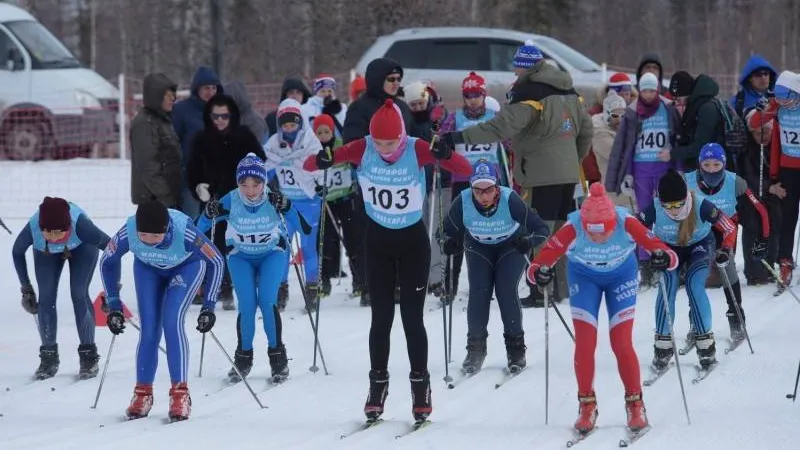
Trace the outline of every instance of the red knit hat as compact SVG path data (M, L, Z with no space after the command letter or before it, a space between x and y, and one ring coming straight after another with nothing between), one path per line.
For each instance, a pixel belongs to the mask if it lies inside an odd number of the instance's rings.
M327 114L320 114L314 118L312 125L314 132L316 132L318 127L323 126L327 126L331 131L335 131L335 126L333 118Z
M385 103L375 112L370 121L369 130L372 139L392 140L401 139L405 132L405 127L400 109L397 106L391 99L386 99Z
M364 77L358 74L351 82L350 87L350 101L352 102L356 100L361 92L366 91L367 87L366 85L366 81Z
M589 192L589 196L582 205L580 211L581 221L584 228L588 233L597 234L608 234L612 232L616 226L617 222L617 216L615 206L611 199L607 196L604 186L600 183L595 183L590 186Z
M624 73L614 73L609 79L608 87L632 86L632 82L628 75Z
M54 231L52 230L66 231L71 228L70 206L67 201L61 198L53 197L45 197L39 208L39 227L43 230Z
M463 80L462 85L462 95L472 94L475 95L487 95L485 79L477 74L473 71Z

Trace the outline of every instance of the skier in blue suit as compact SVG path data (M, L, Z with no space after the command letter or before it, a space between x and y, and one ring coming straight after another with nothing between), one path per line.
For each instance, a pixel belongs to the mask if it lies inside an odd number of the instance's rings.
M281 322L277 303L278 289L289 264L289 246L287 224L300 231L299 218L289 199L278 192L272 192L265 184L267 173L264 162L251 152L239 162L236 172L238 188L229 192L218 201L213 200L207 204L205 213L199 220L198 226L202 231L212 228L212 217L227 221L226 244L232 248L227 257L234 288L239 302L239 345L236 350L234 363L240 374L247 377L252 367L256 312L257 307L261 309L264 329L268 339L268 353L273 382L283 382L289 373L286 351L281 338ZM240 381L239 375L233 367L228 375L232 382Z
M132 401L126 412L129 420L148 416L153 402L152 388L158 361L158 348L163 330L167 351L167 359L171 380L169 415L171 420L184 420L189 417L191 402L187 385L189 346L184 327L185 316L197 291L205 279L203 307L198 318L197 330L203 333L210 331L215 323L214 307L224 270L222 255L209 239L192 224L190 218L177 210L168 209L158 202L148 202L138 206L135 216L131 216L108 244L100 262L102 280L110 312L107 317L109 330L116 336L124 331L124 323L119 288L121 273L121 258L129 251L134 254L133 272L141 326L141 333L137 353L137 380Z

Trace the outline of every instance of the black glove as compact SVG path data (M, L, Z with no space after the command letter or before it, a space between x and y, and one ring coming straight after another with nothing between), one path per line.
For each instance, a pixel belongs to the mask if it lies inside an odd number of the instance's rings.
M214 218L221 215L221 207L219 202L216 198L212 197L212 199L205 203L205 215L210 218Z
M663 271L668 269L670 265L671 261L670 255L666 252L662 250L656 250L651 254L649 262L650 268L656 271Z
M327 114L333 117L342 111L342 105L339 99L330 99L326 97L324 101L324 105L322 109L322 114Z
M769 98L765 96L758 99L755 105L755 107L757 110L762 112L768 110L768 109L770 105L770 100Z
M122 312L117 310L113 310L107 314L107 325L112 334L117 335L121 334L125 328L125 318Z
M432 121L431 129L434 134L438 133L440 131L441 127L441 123L438 121L434 121L433 123Z
M208 309L202 309L200 314L197 320L198 325L195 329L201 333L206 333L210 331L213 327L215 323L216 318L214 312Z
M456 144L462 143L463 139L460 132L449 132L451 133L446 133L438 138L435 142L432 150L433 156L437 159L449 159L454 151Z
M33 314L37 314L38 310L38 303L36 294L34 291L32 286L29 284L21 286L22 299L21 303L26 312Z
M289 210L290 206L290 201L280 192L274 192L270 191L268 194L268 199L269 203L275 207L279 212L284 213Z
M538 286L543 287L550 283L553 278L553 271L550 267L546 266L541 266L534 271L534 278Z
M316 164L318 169L322 170L326 170L334 165L333 157L332 153L329 148L323 148L316 156Z
M725 268L729 264L731 257L730 250L725 249L721 249L717 251L715 261L716 265L720 268Z
M511 242L511 245L519 252L524 255L529 255L532 249L532 245L530 241L527 237L523 236L519 236Z
M768 253L768 240L764 239L756 239L751 250L751 255L753 259L757 261L762 260L766 258Z
M463 252L463 243L457 240L450 237L446 237L442 243L442 250L445 255L452 255L457 254Z

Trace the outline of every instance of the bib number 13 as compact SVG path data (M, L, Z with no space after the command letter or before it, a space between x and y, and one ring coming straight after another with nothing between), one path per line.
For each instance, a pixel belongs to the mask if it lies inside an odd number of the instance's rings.
M367 191L371 194L371 201L374 206L379 206L386 211L393 207L401 210L407 208L410 202L409 193L409 189L404 188L394 191L387 189L379 189L374 186L370 186Z

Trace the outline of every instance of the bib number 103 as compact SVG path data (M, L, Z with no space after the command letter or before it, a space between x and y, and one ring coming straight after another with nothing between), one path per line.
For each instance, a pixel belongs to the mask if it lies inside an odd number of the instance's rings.
M406 188L397 189L395 192L389 189L379 189L374 186L370 186L367 190L370 195L371 193L371 202L374 206L378 206L385 210L396 208L400 210L407 208L410 202L409 193L411 192Z

